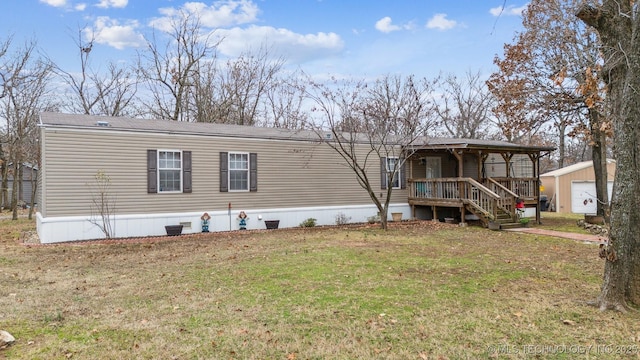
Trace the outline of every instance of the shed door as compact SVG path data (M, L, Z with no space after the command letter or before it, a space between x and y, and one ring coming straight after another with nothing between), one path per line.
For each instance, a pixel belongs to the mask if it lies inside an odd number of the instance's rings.
M597 199L595 185L595 181L573 181L571 184L571 210L573 213L588 214L595 214L597 211ZM611 200L613 185L613 181L609 181L607 187L609 200Z

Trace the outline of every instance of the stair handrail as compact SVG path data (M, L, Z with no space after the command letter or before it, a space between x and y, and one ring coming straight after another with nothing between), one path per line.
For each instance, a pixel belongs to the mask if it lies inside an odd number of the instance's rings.
M492 184L497 188L498 188L511 196L517 198L518 196L517 194L498 182L492 178L491 179L490 177L485 179Z
M481 210L486 217L490 220L495 220L497 216L498 201L500 200L500 196L489 188L472 178L462 178L460 179L463 189L464 196L459 197L471 206Z
M489 184L491 189L498 193L501 198L498 202L498 205L502 210L511 215L512 219L516 220L516 203L518 195L497 181L491 178L486 178L485 181Z

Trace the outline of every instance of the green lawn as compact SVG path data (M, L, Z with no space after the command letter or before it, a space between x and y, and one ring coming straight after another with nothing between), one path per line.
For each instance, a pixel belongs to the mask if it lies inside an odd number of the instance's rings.
M638 313L601 312L585 303L598 295L603 265L596 246L556 238L428 222L395 223L387 233L371 226L334 227L208 234L109 244L26 246L17 243L18 234L33 227L32 222L1 220L0 287L0 328L15 335L17 343L0 352L0 356L15 359L429 359L490 358L620 358L620 351L632 352L631 357L638 358L640 343L640 317ZM576 220L557 218L557 226L570 227Z

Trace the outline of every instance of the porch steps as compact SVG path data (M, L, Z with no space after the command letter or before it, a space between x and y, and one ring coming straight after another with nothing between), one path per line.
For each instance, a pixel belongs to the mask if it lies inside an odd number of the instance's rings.
M508 223L501 223L500 225L500 229L503 230L508 229L521 228L526 226L518 222L510 222Z
M495 230L503 230L507 229L520 228L524 226L524 225L518 222L514 222L513 217L507 212L502 209L498 209L498 212L495 221L492 221L488 228Z

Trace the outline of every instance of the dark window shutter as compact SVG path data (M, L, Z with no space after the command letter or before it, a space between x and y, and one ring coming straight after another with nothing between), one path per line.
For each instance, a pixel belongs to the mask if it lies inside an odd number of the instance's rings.
M250 162L249 160L250 172L249 174L250 178L250 191L257 191L257 153L250 153Z
M381 157L380 160L381 185L381 189L387 189L387 177L388 179L387 170L386 157Z
M157 193L157 150L147 150L147 163L148 193Z
M406 189L407 187L407 180L406 176L407 172L407 161L404 161L402 165L401 172L400 170L401 176L400 181L401 189Z
M220 152L220 192L228 192L228 152Z
M183 193L192 193L192 155L191 151L183 151L182 156L183 154Z

